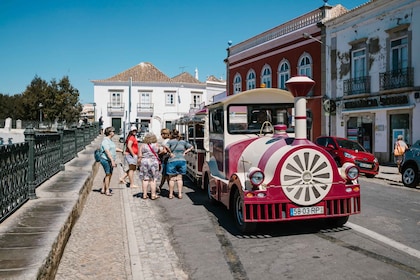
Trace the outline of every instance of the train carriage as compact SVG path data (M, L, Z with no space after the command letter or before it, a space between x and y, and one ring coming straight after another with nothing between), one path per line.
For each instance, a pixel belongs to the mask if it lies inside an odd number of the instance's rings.
M210 105L198 114L199 123L206 133L199 137L193 132L197 123L189 127L192 131L186 134L187 141L203 140L202 149L197 149L202 153L201 157L187 158L188 165L199 167L199 172L188 169L189 174L203 190L207 191L209 200L221 202L233 212L236 225L244 233L254 231L259 222L282 222L309 219L327 219L333 225L339 226L347 222L349 215L360 213L360 187L358 183L358 168L350 163L339 168L330 154L310 141L306 139L306 124L300 129L299 125L306 121L306 116L301 115L307 108L298 108L296 98L289 91L269 88L261 88L243 92L230 96L219 102ZM294 118L296 135L290 135L286 131Z

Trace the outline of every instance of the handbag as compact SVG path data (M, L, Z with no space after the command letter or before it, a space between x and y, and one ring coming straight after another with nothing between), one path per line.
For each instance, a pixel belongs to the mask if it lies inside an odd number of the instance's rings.
M162 168L162 164L161 161L154 150L152 148L150 145L151 144L148 144L149 148L155 156L158 161L159 165L159 172Z
M398 142L397 142L394 149L394 156L402 156L404 153L404 149L400 146Z
M166 154L162 154L160 157L160 159L163 164L167 164L168 159L171 157L170 154L171 153L164 153ZM177 143L173 149L174 150L175 150L178 144L178 141Z

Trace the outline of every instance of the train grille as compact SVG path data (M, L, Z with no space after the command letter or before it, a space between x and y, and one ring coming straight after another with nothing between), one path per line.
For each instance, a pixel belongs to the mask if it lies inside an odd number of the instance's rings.
M346 198L330 200L325 200L316 206L324 205L325 210L323 215L314 215L291 217L289 209L297 206L290 203L260 203L262 204L254 203L249 203L245 204L244 212L245 222L272 222L302 219L327 218L330 217L348 215L360 213L360 197L352 197L350 198Z

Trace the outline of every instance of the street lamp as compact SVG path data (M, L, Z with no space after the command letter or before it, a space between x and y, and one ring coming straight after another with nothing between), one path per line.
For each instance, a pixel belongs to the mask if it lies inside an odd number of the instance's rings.
M331 136L331 93L327 86L327 81L326 76L328 71L330 71L329 69L325 52L322 52L321 59L321 64L326 66L325 67L325 71L322 71L321 80L321 87L324 95L325 94L329 91L329 99L323 102L328 102L328 114L328 136ZM328 56L329 60L331 56L331 50L329 45L318 39L313 37L311 34L305 32L305 33L302 34L303 38L307 39L311 39L321 44L326 47ZM324 105L326 104L321 104Z
M40 117L40 124L42 124L42 110L43 104L41 103L39 103Z

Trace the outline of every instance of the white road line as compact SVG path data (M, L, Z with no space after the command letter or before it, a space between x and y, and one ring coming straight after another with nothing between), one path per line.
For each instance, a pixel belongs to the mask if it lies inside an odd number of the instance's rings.
M415 257L420 259L420 251L417 250L413 248L407 246L403 244L377 233L355 224L348 222L345 224L354 230L355 230L361 233L369 236L375 239L388 245L404 252Z

